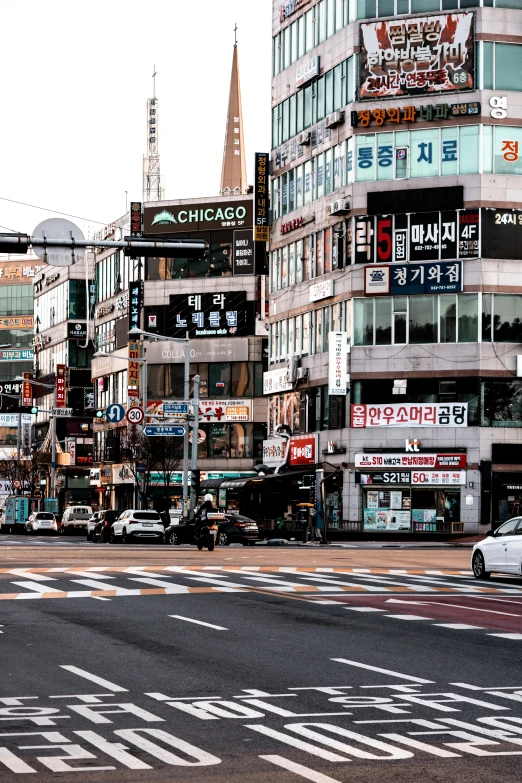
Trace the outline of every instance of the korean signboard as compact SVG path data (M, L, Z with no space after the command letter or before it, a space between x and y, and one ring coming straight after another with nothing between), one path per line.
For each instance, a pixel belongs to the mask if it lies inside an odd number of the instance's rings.
M482 245L484 258L522 260L522 211L507 209L482 209L483 230Z
M467 454L459 453L370 453L365 453L356 453L354 457L354 463L356 468L384 469L408 468L443 469L466 468Z
M286 0L280 7L280 22L284 22L284 21L310 2L310 0Z
M294 436L290 439L289 465L294 466L306 466L315 465L317 461L318 449L318 437L316 433L312 435Z
M140 342L129 341L128 346L128 397L139 397L140 381L140 376L141 362L133 361L140 358Z
M3 284L14 283L14 284L23 282L30 283L33 278L42 270L49 267L46 265L31 266L31 264L8 261L10 262L0 262L0 278Z
M66 407L66 365L58 364L56 367L55 379L56 387L56 408L61 408Z
M199 413L200 424L205 423L248 422L252 420L252 399L220 399L216 400L206 399L200 400ZM147 416L163 416L167 419L171 418L171 414L168 413L170 402L160 400L147 402ZM174 415L172 415L173 419L178 418Z
M143 306L143 282L137 281L130 284L129 313L129 329L136 328L134 327L140 328L141 313Z
M453 92L463 90L473 90L475 85L474 36L474 13L452 13L365 23L360 26L360 61L359 100Z
M254 242L251 230L247 229L246 230L236 231L233 232L233 276L244 275L253 275L255 267L254 260Z
M341 395L346 396L347 390L347 357L348 353L346 332L335 332L331 331L329 334L329 359L328 382L328 395Z
M20 350L12 350L0 350L0 361L24 360L26 361L34 359L34 351L30 349Z
M16 329L21 328L26 329L30 329L34 328L34 316L10 316L8 317L0 317L0 329Z
M374 405L356 404L351 404L351 428L388 427L467 427L468 403L434 404L423 404L405 403L403 404L378 404Z
M22 384L22 406L27 407L32 406L33 402L33 386L31 382L32 378L32 373L28 372L24 372L23 375L24 380Z
M444 485L457 486L466 484L466 471L398 471L374 472L355 472L355 483L363 485L411 485Z
M288 440L281 438L273 438L263 441L263 450L262 463L268 467L277 467L284 463L285 459Z
M143 221L145 235L155 234L194 233L200 231L220 230L224 228L242 229L253 226L253 200L229 200L223 199L216 202L209 202L160 206L145 206ZM268 171L267 173L267 187L268 185Z
M142 234L142 202L130 202L130 235L133 237L140 237Z
M330 278L324 281L314 284L310 288L310 302L320 301L320 300L334 296L334 280Z
M411 123L417 121L435 121L468 116L480 115L481 111L480 102L466 103L440 104L421 106L405 106L390 108L378 108L370 110L351 111L351 127L367 127L373 124L378 127L389 124Z
M209 338L211 339L191 340L189 349L191 362L225 362L248 361L248 338ZM185 345L160 340L150 342L147 349L147 359L149 364L183 363L184 359Z
M462 292L462 261L440 262L428 264L421 264L389 265L385 266L375 265L365 267L364 292L366 296L387 295L402 295L454 292Z
M268 153L255 153L255 171L254 204L255 213L254 220L254 241L265 243L269 241L269 162L270 158Z
M320 75L320 56L314 56L298 67L296 71L296 87L301 87Z
M263 394L275 394L293 389L292 381L289 375L289 371L287 367L280 369L272 370L263 373Z
M85 339L87 335L87 324L84 322L68 322L67 327L67 335L68 339Z
M185 337L187 332L192 337L244 336L247 332L246 303L246 291L230 291L221 293L203 293L174 295L170 297L170 304L168 310L168 336Z
M480 209L408 214L357 216L354 220L354 263L385 263L475 258L479 256Z

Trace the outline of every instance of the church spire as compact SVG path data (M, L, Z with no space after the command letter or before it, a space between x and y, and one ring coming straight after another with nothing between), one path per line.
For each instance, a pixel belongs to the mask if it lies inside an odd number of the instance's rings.
M247 187L246 162L245 154L241 97L238 58L237 37L237 24L234 29L235 39L234 47L227 120L221 181L220 195L239 194L245 192Z

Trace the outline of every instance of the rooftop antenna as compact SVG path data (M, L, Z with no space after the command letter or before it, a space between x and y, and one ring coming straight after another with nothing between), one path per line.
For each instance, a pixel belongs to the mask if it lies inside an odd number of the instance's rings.
M160 170L159 141L159 102L156 96L156 78L157 72L154 65L152 74L153 84L153 97L147 100L147 143L147 151L143 158L143 202L160 201L163 197L163 191Z

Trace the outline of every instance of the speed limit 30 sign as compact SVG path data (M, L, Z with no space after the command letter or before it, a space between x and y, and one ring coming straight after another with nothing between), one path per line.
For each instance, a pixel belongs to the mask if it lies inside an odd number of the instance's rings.
M144 418L144 412L143 408L139 407L130 407L126 413L126 417L128 421L132 424L139 424L143 422Z

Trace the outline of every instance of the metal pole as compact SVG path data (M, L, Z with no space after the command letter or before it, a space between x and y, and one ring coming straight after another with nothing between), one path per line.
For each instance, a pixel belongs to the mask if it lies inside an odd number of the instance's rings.
M57 388L55 384L53 395L52 430L51 439L52 437L51 450L51 497L55 497L56 462L56 416L54 412L57 406Z
M189 423L187 419L183 444L183 515L187 516L189 492L188 472L189 458ZM188 331L184 347L184 401L188 403L190 396L190 353Z
M198 439L199 417L199 401L200 379L200 375L194 375L193 417L191 464L191 470L194 471L197 469L198 455ZM189 515L192 519L197 503L198 499L196 495L195 488L191 486L190 501L190 510ZM187 425L187 431L189 428L188 423Z
M15 473L18 480L21 472L20 470L21 450L21 437L22 415L20 410L18 413L17 446L17 461ZM16 489L15 492L16 495L21 494L21 489ZM20 405L22 400L20 396Z
M141 342L142 348L141 352L143 360L141 370L142 401L144 413L144 417L142 430L143 434L146 425L147 399L147 386L148 376L147 361L145 355L145 349L143 341L142 344ZM137 471L137 464L136 466L136 479L138 495L138 500L139 502L141 492L140 487L139 473ZM138 506L145 508L147 507L147 498L142 498ZM145 480L144 482L144 490L145 488Z

